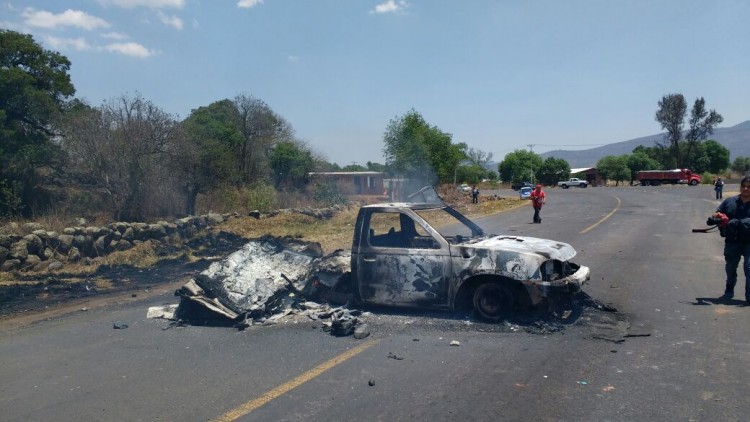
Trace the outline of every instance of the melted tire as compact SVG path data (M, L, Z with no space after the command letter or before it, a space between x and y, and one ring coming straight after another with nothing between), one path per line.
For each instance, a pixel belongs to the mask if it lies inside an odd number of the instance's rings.
M473 297L473 301L474 309L479 317L488 321L497 322L512 308L513 302L513 293L509 288L498 283L491 282L480 285L475 291Z

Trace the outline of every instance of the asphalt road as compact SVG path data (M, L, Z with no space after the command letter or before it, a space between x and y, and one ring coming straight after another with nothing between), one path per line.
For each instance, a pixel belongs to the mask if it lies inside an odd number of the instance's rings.
M724 291L722 240L716 233L692 234L691 228L705 228L705 218L717 207L710 187L666 186L549 190L541 224L531 224L531 207L476 220L489 232L545 237L571 243L579 252L573 261L591 267L592 279L583 290L597 302L612 305L617 313L585 305L552 329L531 316L496 325L483 324L465 315L372 309L369 319L373 334L365 340L327 335L316 322L250 328L244 331L220 327L170 327L166 321L145 318L148 306L177 302L168 290L161 296L77 312L22 327L0 328L0 421L143 420L527 420L542 421L747 420L750 408L746 395L750 370L750 309L741 300L722 302L715 299ZM112 329L115 321L129 324L128 329ZM737 297L743 298L744 289L738 285Z

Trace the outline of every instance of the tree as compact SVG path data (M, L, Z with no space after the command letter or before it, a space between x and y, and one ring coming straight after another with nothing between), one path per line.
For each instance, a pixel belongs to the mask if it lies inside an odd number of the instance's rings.
M706 140L702 145L705 151L705 155L708 160L708 165L707 170L712 173L717 174L727 169L730 163L730 151L722 145L713 140Z
M95 109L82 108L68 124L64 145L71 163L71 169L105 191L109 199L115 220L142 221L157 205L156 200L163 199L168 189L159 190L171 176L169 163L170 153L175 151L178 132L177 120L137 94L133 99L125 95L107 102Z
M379 163L372 162L368 161L366 164L368 172L369 171L373 171L377 172L388 173L389 169L386 165Z
M510 182L533 181L535 169L539 169L542 164L542 158L537 154L530 151L522 150L517 150L507 154L502 162L498 163L498 172L501 180L505 182Z
M31 36L13 31L0 29L0 215L19 214L28 214L32 211L34 200L38 194L35 188L38 180L37 170L43 166L53 164L59 157L59 150L52 140L60 135L56 124L68 100L76 92L69 75L70 63L65 56L42 48Z
M557 182L568 178L570 174L570 167L567 161L563 159L559 159L552 157L547 157L542 163L536 172L537 179L542 183L548 185L556 185Z
M459 161L465 158L466 145L462 143L452 144L452 135L444 132L435 126L429 125L419 113L412 109L403 116L394 118L389 123L384 134L384 155L386 159L386 165L396 173L418 182L414 184L434 184L439 181L444 182L452 181Z
M222 100L194 110L182 123L182 134L177 139L181 141L173 153L172 162L181 179L185 197L185 214L195 215L197 194L206 193L225 184L239 182L240 176L236 171L237 161L233 153L244 140L240 130L238 110L230 100Z
M252 96L241 94L233 99L240 118L240 130L243 136L243 141L237 148L239 171L243 181L251 183L272 175L269 166L269 156L272 149L278 142L294 140L294 129L285 119L277 114L264 102Z
M731 170L742 175L747 175L750 171L750 157L738 156L733 162L731 166Z
M474 164L467 166L461 166L457 167L457 180L462 182L471 184L475 184L479 183L483 179L484 179L487 172L483 167Z
M669 154L669 150L665 149L660 145L656 145L652 147L647 147L640 145L634 149L632 154L640 154L644 155L652 160L656 163L652 169L665 169L670 167L668 163L669 163L671 159Z
M627 165L628 157L626 154L621 156L606 156L598 161L596 167L604 179L609 180L615 180L618 186L620 181L631 179L631 172Z
M705 107L705 101L703 97L697 98L694 103L689 121L689 128L685 135L685 146L680 143L683 133L684 120L687 109L687 104L682 94L670 94L665 96L658 102L659 108L656 113L656 119L667 132L665 136L671 156L669 160L662 160L666 167L689 167L698 172L699 167L708 167L708 160L700 149L701 141L705 140L713 132L714 127L723 121L723 117L714 110L707 111Z
M647 170L655 170L661 167L659 162L652 158L639 147L634 150L633 154L627 156L626 163L630 171L630 181L632 182L635 178L635 174L640 171Z
M670 94L662 97L658 104L659 108L656 113L655 117L656 121L660 123L662 129L667 131L664 139L669 143L664 147L668 147L672 152L673 164L669 167L676 167L681 165L680 153L678 144L682 137L682 132L684 124L684 119L687 109L687 104L682 94Z
M324 158L319 156L313 155L315 170L313 171L320 172L330 172L341 171L341 167L337 163L333 163L329 162Z
M714 110L706 111L704 98L700 97L695 100L689 121L689 129L686 135L686 140L688 144L688 154L702 141L707 139L708 136L712 134L715 126L723 122L723 117Z
M344 166L342 169L342 171L354 172L358 172L367 171L367 167L357 164L351 164Z
M489 163L492 159L493 153L489 152L485 152L478 149L470 148L466 152L466 158L470 161L475 165L484 168L486 168Z
M303 187L308 179L308 174L314 170L314 161L311 152L302 143L293 141L283 141L276 144L271 151L269 155L269 164L275 175L274 179L277 187L287 186L299 189Z

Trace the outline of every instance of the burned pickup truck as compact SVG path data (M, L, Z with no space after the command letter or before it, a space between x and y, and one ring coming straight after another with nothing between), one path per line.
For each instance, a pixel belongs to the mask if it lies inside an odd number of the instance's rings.
M391 203L362 206L358 214L352 243L350 286L357 301L368 304L445 309L473 308L484 319L498 321L509 308L520 306L536 306L579 291L590 276L590 269L568 261L577 253L569 244L540 238L505 235L486 235L480 227L451 207L436 203Z

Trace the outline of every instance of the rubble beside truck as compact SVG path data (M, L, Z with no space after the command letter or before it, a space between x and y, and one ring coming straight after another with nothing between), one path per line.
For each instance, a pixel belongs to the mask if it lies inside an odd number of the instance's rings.
M639 184L643 186L658 186L662 184L686 184L690 186L695 186L701 183L701 179L700 175L694 174L690 169L673 169L671 170L646 170L637 172L633 180L634 184Z
M314 248L297 240L262 239L250 243L223 261L212 264L209 269L196 276L179 293L186 301L198 304L233 320L261 320L290 306L289 294L300 300L304 298L328 300L335 297L339 303L364 304L441 309L474 309L480 318L498 322L511 308L534 306L573 296L590 277L590 268L570 262L577 253L569 244L552 240L514 235L489 235L469 219L444 203L420 203L390 203L361 206L356 221L351 252L340 250L323 257L319 244ZM421 192L420 197L427 200L437 197Z

